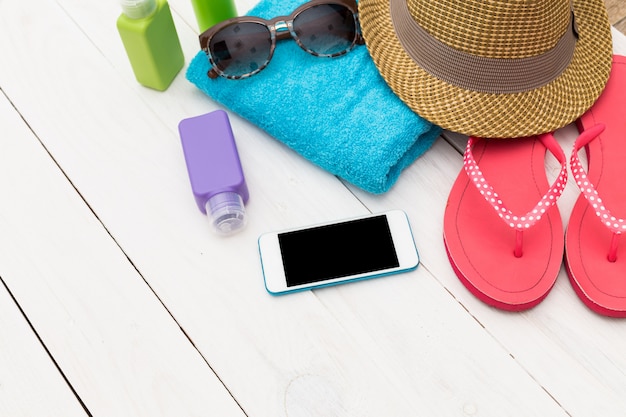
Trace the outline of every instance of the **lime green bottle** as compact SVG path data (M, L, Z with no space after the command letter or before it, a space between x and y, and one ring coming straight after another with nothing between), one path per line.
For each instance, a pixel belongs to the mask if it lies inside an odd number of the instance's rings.
M123 12L117 20L117 27L137 81L143 85L161 91L166 90L184 65L184 56L167 0L120 0Z
M233 0L191 0L200 32L203 32L210 27L224 20L237 16L236 7Z

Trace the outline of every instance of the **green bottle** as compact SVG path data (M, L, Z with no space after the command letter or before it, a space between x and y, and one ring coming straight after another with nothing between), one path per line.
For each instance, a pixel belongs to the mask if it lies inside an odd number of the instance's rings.
M191 0L198 24L201 33L210 27L224 20L237 16L236 7L233 0Z
M184 56L167 0L120 0L123 12L117 20L117 27L137 81L144 86L163 91L167 89L184 64Z

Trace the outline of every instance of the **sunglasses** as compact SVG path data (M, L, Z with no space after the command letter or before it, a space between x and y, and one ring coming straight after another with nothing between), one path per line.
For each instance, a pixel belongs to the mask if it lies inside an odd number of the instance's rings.
M206 30L199 36L201 48L207 55L212 68L208 72L208 77L213 79L219 76L231 79L242 79L256 74L265 68L272 58L277 40L293 38L302 49L312 55L320 57L336 57L346 54L358 44L364 44L359 27L356 0L312 0L297 8L290 16L282 16L269 20L256 17L236 17L217 24Z

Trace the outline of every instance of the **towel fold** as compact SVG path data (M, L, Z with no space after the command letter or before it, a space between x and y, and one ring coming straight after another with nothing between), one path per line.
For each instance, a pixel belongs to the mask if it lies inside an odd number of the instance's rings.
M306 53L293 41L286 40L278 42L272 61L263 71L247 79L231 80L220 77L213 80L206 77L210 66L204 51L200 51L191 62L186 74L187 79L213 99L261 128L315 164L370 193L379 194L389 190L403 170L429 149L442 130L412 112L390 89L379 74L364 44L339 58L319 58ZM265 18L288 15L304 1L300 0L263 0L248 13Z

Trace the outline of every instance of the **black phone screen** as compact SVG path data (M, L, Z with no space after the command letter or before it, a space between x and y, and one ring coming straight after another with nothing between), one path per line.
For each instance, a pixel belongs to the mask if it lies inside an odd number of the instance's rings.
M380 215L367 218L354 220L278 234L278 239L287 283L288 287L383 270L400 266L398 260L386 215Z

